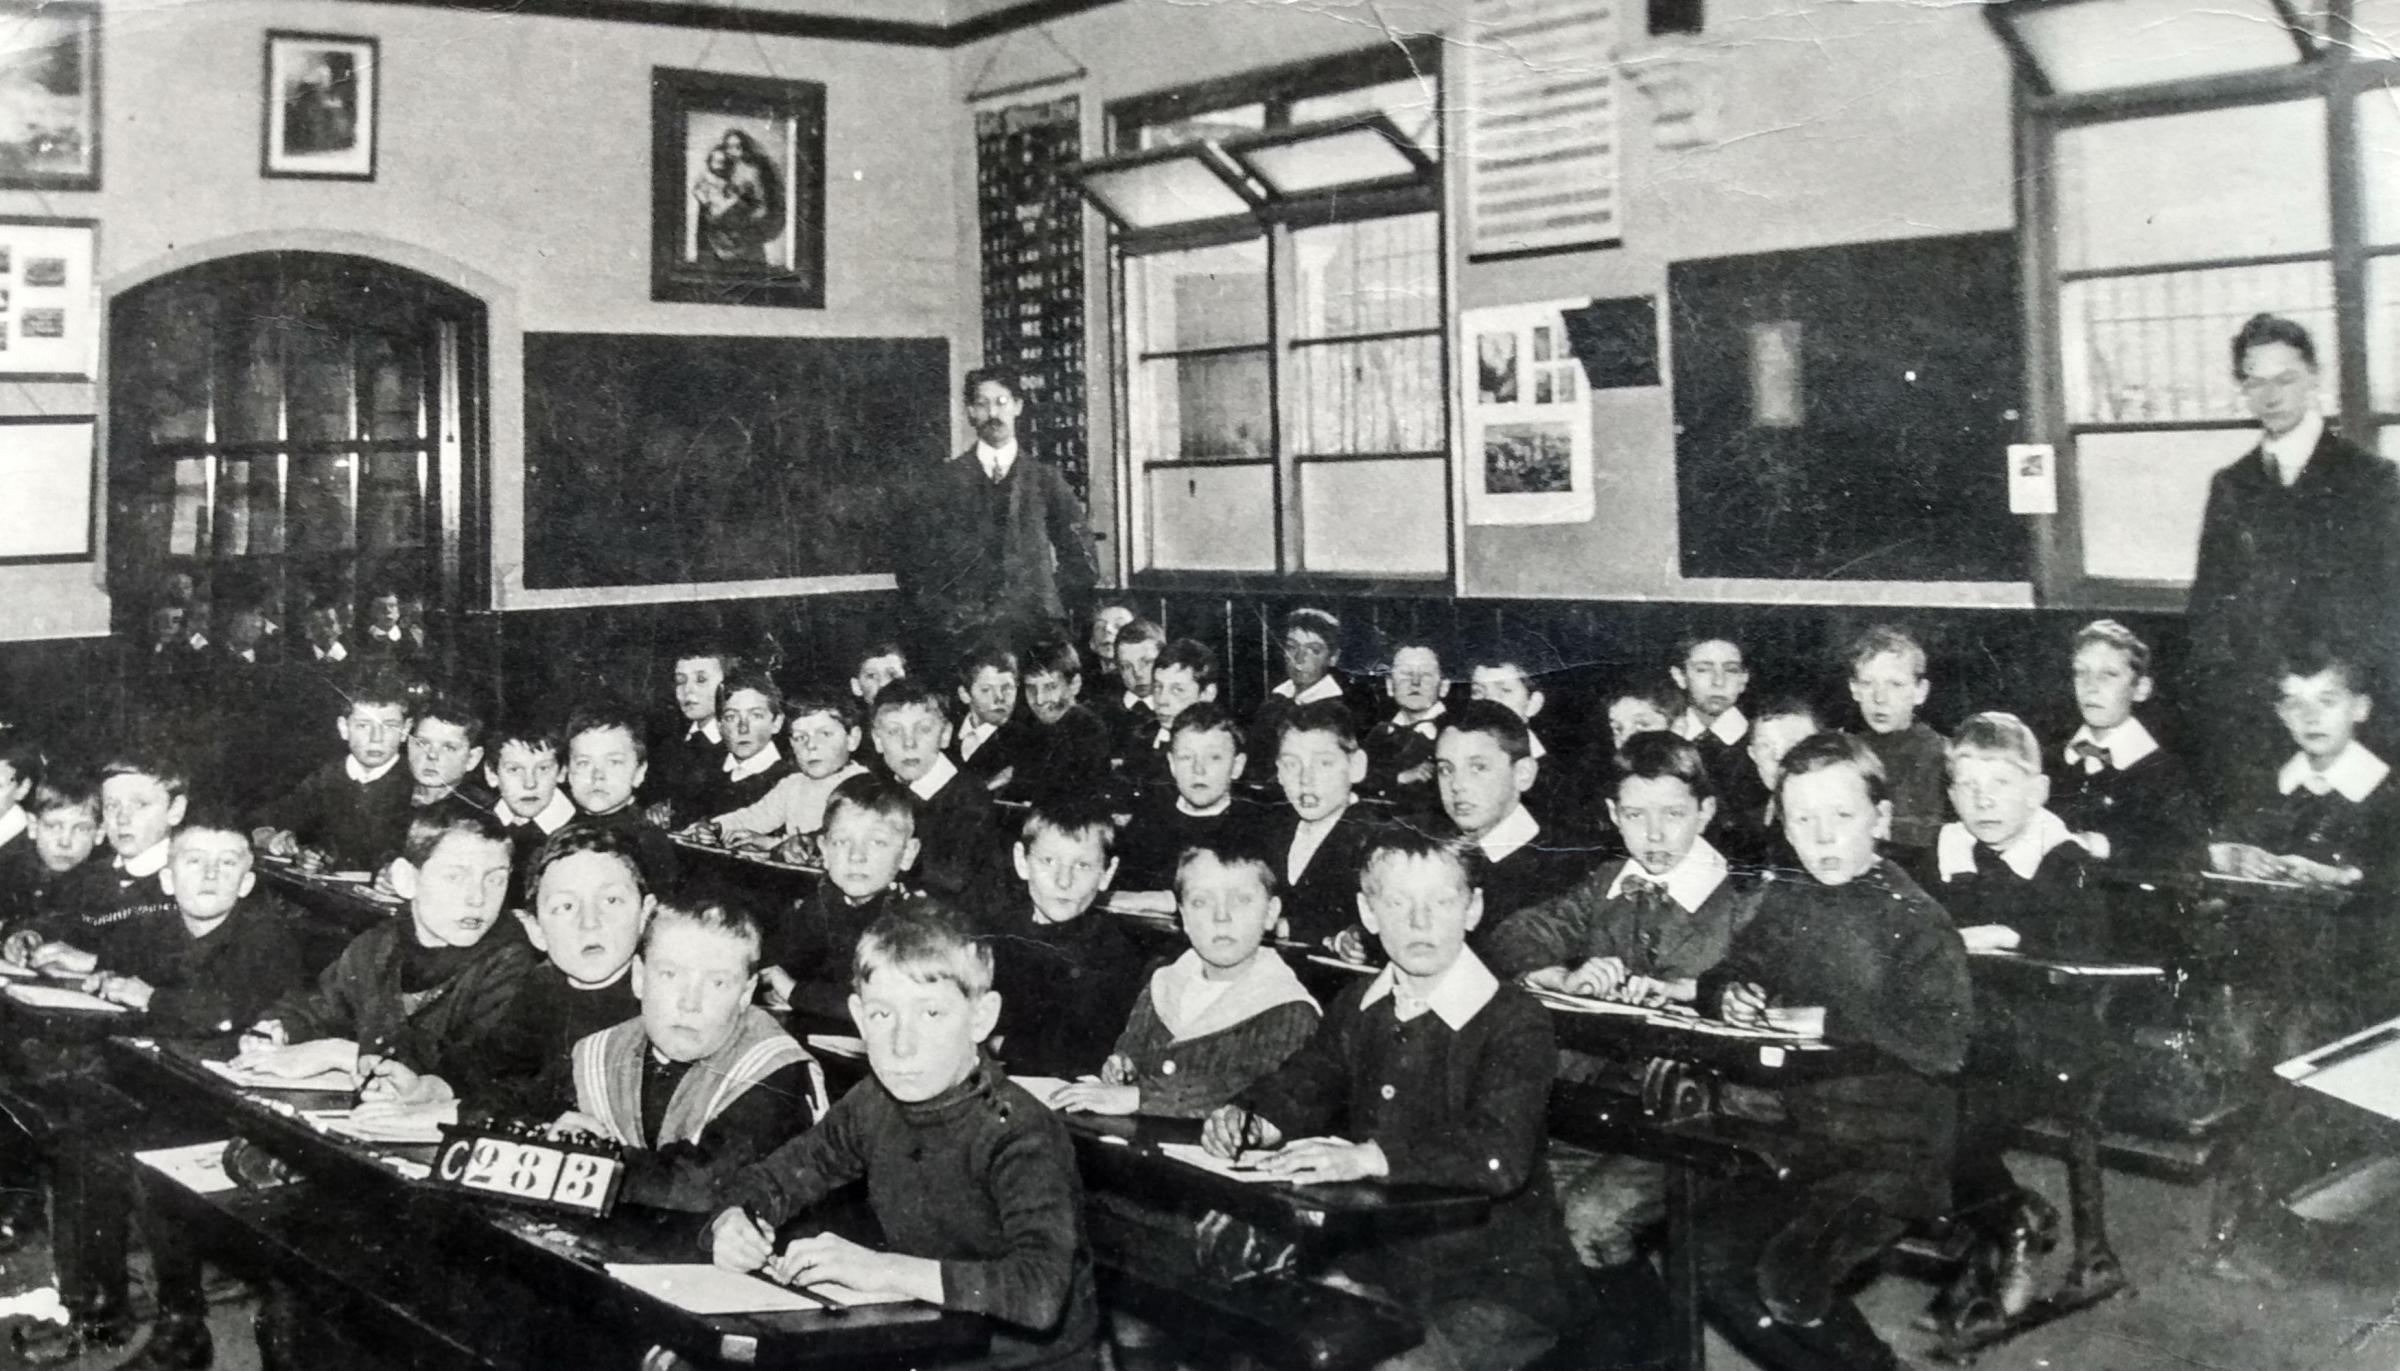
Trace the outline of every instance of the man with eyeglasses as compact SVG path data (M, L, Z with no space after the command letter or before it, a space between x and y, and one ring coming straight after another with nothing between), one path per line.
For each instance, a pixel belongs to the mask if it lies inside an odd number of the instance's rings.
M2292 320L2264 313L2249 318L2231 342L2232 361L2245 403L2263 430L2256 445L2211 480L2188 610L2195 717L2213 721L2205 739L2210 783L2221 793L2228 779L2272 765L2283 742L2257 686L2259 668L2291 644L2312 639L2343 642L2389 678L2400 654L2400 472L2389 462L2332 433L2320 411L2318 358L2309 331Z

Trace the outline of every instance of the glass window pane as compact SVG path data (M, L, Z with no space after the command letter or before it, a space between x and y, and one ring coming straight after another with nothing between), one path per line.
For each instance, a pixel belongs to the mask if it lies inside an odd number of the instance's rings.
M2091 2L2011 7L2010 18L2056 91L2072 93L2295 65L2301 54L2281 18L2267 0L2236 0L2199 6L2184 0L2095 0Z
M1127 266L1129 301L1133 315L1129 330L1137 351L1147 353L1262 344L1268 340L1266 254L1263 238L1223 246L1135 258Z
M2147 432L2080 435L2075 444L2085 573L2096 578L2187 583L2193 575L2200 529L2209 484L2215 472L2243 454L2255 441L2252 434L2223 430L2183 432Z
M1313 571L1357 574L1438 575L1446 570L1448 464L1444 458L1410 460L1303 464L1299 476L1305 569Z
M208 464L207 459L192 458L175 461L167 495L172 509L167 540L169 556L194 556L200 554L203 532L207 526L207 486Z
M2063 130L2057 138L2055 165L2059 199L2058 264L2067 270L2324 251L2330 240L2323 102L2306 100L2089 125Z
M1440 132L1437 75L1429 72L1386 83L1294 101L1290 115L1294 124L1308 124L1355 113L1380 112L1390 117L1396 128L1437 161L1440 156Z
M279 457L237 458L223 459L218 475L218 500L214 546L218 556L245 556L282 552L282 522L278 485Z
M2339 395L2330 267L2318 262L2078 280L2061 286L2062 367L2068 420L2072 425L2247 418L2249 414L2232 374L2230 340L2250 314L2271 310L2306 326L2318 342L2325 397Z
M2400 56L2400 0L2352 0L2352 55L2355 60L2386 60ZM2312 0L2303 9L2321 7L2326 0Z
M289 459L290 483L290 524L288 538L293 552L348 550L355 546L354 458L345 454L296 456Z
M425 438L426 409L421 364L415 349L385 337L369 335L361 339L362 405L369 419L369 436L376 439Z
M197 327L179 328L148 336L123 351L131 364L112 381L112 393L124 397L119 403L133 412L141 430L151 442L204 441L208 438L210 391L209 335L204 318Z
M235 442L280 440L283 378L276 333L270 329L258 329L235 340L230 361L232 376L230 401L220 415L220 440Z
M428 464L422 452L380 452L366 455L361 495L360 539L363 547L374 550L421 546L425 542L423 484Z
M1150 520L1146 570L1275 571L1274 504L1275 469L1269 465L1217 468L1187 468L1149 471L1147 485Z
M1441 287L1438 226L1434 215L1423 213L1301 230L1292 235L1298 271L1298 316L1294 324L1295 337L1323 337L1441 327Z
M1323 343L1292 349L1295 426L1291 450L1307 454L1335 454L1443 451L1447 449L1440 337L1429 334L1361 342Z
M1268 354L1262 352L1162 359L1138 363L1133 381L1134 453L1136 462L1222 460L1271 456L1271 397Z
M351 363L351 331L345 328L318 326L295 322L281 328L289 405L289 437L295 441L343 441L352 438L353 385Z
M1263 104L1250 104L1192 114L1145 125L1138 129L1132 151L1183 145L1209 139L1223 139L1247 132L1255 132L1265 127L1265 109Z
M2366 233L2369 244L2400 244L2400 88L2385 87L2368 90L2360 95L2356 107L2367 223Z
M1247 214L1251 205L1223 177L1199 160L1198 154L1112 170L1087 172L1080 178L1084 191L1133 229L1195 224Z

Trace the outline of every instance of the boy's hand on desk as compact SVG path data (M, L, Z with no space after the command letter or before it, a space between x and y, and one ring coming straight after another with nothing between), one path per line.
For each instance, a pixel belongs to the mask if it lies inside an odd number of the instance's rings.
M1763 988L1754 983L1739 982L1730 984L1724 990L1720 1004L1720 1016L1728 1023L1750 1027L1764 1026L1767 995Z
M595 1118L578 1110L570 1109L559 1116L549 1127L553 1134L569 1137L587 1137L595 1139L604 1139L608 1137L607 1129Z
M1259 1169L1272 1176L1298 1184L1327 1183L1381 1178L1389 1174L1388 1160L1379 1145L1372 1140L1358 1144L1337 1138L1309 1138L1298 1140L1260 1159Z
M263 825L252 832L253 843L262 854L287 859L297 856L300 846L296 837L292 832Z
M1959 930L1959 936L1969 954L1984 954L2006 951L2013 951L2019 947L2021 939L2017 931L2004 925L1987 924L1966 927Z
M299 847L294 857L295 866L302 872L308 874L318 874L333 867L332 853L318 847Z
M2289 855L2278 859L2284 878L2302 884L2332 888L2345 888L2359 883L2363 878L2363 872L2355 866L2334 866L2295 855Z
M94 978L95 984L87 988L88 992L112 1003L118 1004L139 1012L147 1011L156 989L139 977L121 977L99 972Z
M644 811L644 816L650 824L663 830L673 831L673 807L670 802L661 801L648 806Z
M1137 1078L1136 1068L1131 1058L1123 1054L1111 1054L1103 1063L1099 1073L1099 1080L1105 1083L1115 1085L1134 1084Z
M98 969L96 956L63 942L52 941L39 944L30 955L30 964L34 969L47 972L53 971L70 975L87 975Z
M1688 1002L1692 999L1696 986L1690 979L1672 981L1637 975L1628 976L1615 997L1625 1003L1649 1007L1659 1007L1674 1001Z
M1370 961L1364 929L1354 926L1345 929L1327 939L1327 945L1335 955L1346 961L1361 965L1366 965Z
M288 1041L285 1028L279 1020L262 1020L243 1033L237 1043L237 1060L252 1053L283 1047Z
M393 865L387 864L375 872L370 887L375 893L398 898L398 891L393 874Z
M446 1080L439 1076L423 1075L393 1058L362 1054L358 1066L361 1102L374 1102L403 1107L441 1103L454 1098L454 1092Z
M908 1259L870 1249L830 1232L793 1240L768 1267L768 1274L775 1280L798 1287L829 1281L869 1294L889 1294L925 1298L925 1293L909 1282L904 1264Z
M797 985L796 978L786 969L777 965L767 965L760 970L761 998L767 1008L788 1010L791 1006L791 998Z
M358 1060L357 1044L345 1039L323 1039L302 1044L245 1048L232 1063L237 1068L262 1074L294 1079L310 1077L331 1070L356 1071Z
M2216 843L2209 846L2210 867L2218 872L2263 880L2281 879L2282 864L2271 854L2253 845L2238 843Z
M818 857L813 834L793 833L773 848L773 855L779 860L794 865L816 865Z
M1103 1115L1130 1115L1139 1111L1140 1095L1138 1086L1094 1080L1083 1080L1070 1083L1059 1090L1049 1101L1051 1108L1063 1112L1078 1112Z
M1566 973L1564 989L1566 993L1595 998L1616 998L1622 995L1630 978L1629 970L1621 958L1610 956L1589 958Z
M20 966L29 966L32 957L44 940L39 932L29 929L23 929L8 934L5 940L0 940L0 957L12 964Z
M736 1207L722 1210L711 1223L710 1231L712 1263L721 1269L739 1272L756 1271L773 1258L772 1233L763 1231L743 1209Z

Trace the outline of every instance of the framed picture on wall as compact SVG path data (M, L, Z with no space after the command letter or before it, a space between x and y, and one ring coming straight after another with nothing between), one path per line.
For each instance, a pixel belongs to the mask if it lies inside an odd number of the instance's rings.
M375 180L380 74L378 42L374 38L272 30L266 37L262 130L262 177L368 181Z
M818 83L661 68L653 71L653 135L652 298L659 301L814 308L824 305L824 87Z
M97 5L69 0L0 0L0 189L92 191L100 186L99 26Z
M88 381L94 374L100 316L94 274L97 229L93 220L0 217L0 377L16 380Z
M0 526L0 565L90 561L94 557L95 421L93 417L0 416L0 487L10 491L11 517Z

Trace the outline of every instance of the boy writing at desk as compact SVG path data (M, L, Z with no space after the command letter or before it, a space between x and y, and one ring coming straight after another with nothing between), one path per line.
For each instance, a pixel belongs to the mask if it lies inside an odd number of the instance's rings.
M998 1324L985 1366L1097 1368L1097 1302L1072 1146L1060 1120L1012 1082L980 1050L1001 1012L989 952L963 917L927 900L880 919L859 944L849 1009L866 1044L872 1076L841 1097L817 1125L727 1181L705 1238L717 1266L743 1272L767 1266L774 1278L799 1285L824 1281L987 1315ZM775 1253L776 1229L841 1187L861 1179L890 1250L878 1252L831 1233L799 1238Z
M252 837L256 850L263 855L294 859L305 869L341 868L372 871L398 850L409 823L413 779L400 760L408 732L409 704L402 681L391 671L377 671L358 680L351 688L345 712L335 725L346 747L346 757L309 775L294 790L259 812Z

